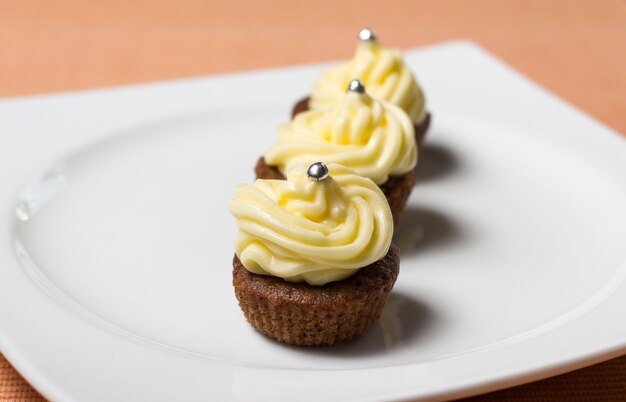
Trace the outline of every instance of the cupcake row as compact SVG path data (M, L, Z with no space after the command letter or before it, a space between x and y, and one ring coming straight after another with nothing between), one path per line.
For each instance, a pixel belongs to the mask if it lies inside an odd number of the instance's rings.
M276 140L256 163L256 183L239 185L229 208L238 226L233 263L233 283L239 304L246 318L256 330L278 341L305 346L330 345L343 342L362 334L380 315L399 272L399 252L392 242L392 237L414 183L414 171L422 141L430 122L430 116L425 108L424 96L414 77L404 63L400 51L381 46L370 29L359 32L359 42L353 59L326 71L314 85L309 96L295 104L291 121L278 127Z

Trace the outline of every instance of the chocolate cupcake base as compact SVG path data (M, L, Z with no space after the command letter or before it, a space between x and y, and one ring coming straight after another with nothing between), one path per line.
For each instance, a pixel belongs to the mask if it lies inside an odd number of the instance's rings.
M258 331L276 340L297 346L314 346L331 345L343 342L363 334L379 317L399 273L399 253L397 247L392 244L388 253L384 258L363 268L347 279L320 286L312 286L303 282L295 283L289 282L277 277L253 274L247 271L236 255L233 260L233 284L240 307L250 324Z
M386 182L378 186L383 192L386 197L393 216L394 225L397 225L400 217L404 211L407 200L415 183L415 174L413 170L399 176L390 176ZM276 167L268 165L262 156L257 162L255 169L256 179L269 179L284 180L285 177Z
M424 119L418 124L414 124L415 138L418 145L418 150L421 150L425 135L430 125L431 118L431 114L427 113ZM309 110L309 96L298 101L295 105L292 110L292 118L299 113L305 111Z

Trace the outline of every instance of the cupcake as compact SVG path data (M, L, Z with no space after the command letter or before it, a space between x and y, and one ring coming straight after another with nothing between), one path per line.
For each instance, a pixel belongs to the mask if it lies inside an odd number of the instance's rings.
M258 179L281 179L293 166L310 163L319 160L344 165L360 175L370 179L380 186L388 201L396 224L405 207L407 199L414 184L414 168L417 162L417 146L414 137L414 128L407 114L400 108L388 102L370 97L360 81L354 79L347 90L331 108L309 110L296 115L292 121L279 127L276 141L254 167Z
M342 97L346 87L352 79L358 79L367 87L370 96L392 103L404 110L409 116L414 125L416 141L421 144L430 124L430 114L426 111L424 94L410 70L405 66L400 50L386 48L379 44L371 29L362 29L359 34L359 42L354 56L351 60L342 63L326 71L314 85L308 97L298 102L293 109L293 116L300 112L311 109L315 110L332 108Z
M236 252L233 261L233 285L239 305L250 324L261 333L279 341L294 345L306 346L329 345L343 342L362 334L380 315L397 277L399 269L398 249L391 244L393 228L391 212L380 189L371 181L340 165L316 163L307 168L303 164L288 171L286 180L257 180L253 185L241 184L229 206L239 228L235 243Z

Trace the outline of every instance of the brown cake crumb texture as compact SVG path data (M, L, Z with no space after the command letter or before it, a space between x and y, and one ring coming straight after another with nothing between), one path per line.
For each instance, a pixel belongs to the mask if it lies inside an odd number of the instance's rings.
M239 304L247 320L260 332L279 341L298 346L317 346L337 344L363 334L379 317L399 273L399 255L397 247L392 244L388 253L384 258L362 269L347 279L320 286L314 286L303 283L291 283L277 277L253 274L247 271L236 255L233 260L233 284Z

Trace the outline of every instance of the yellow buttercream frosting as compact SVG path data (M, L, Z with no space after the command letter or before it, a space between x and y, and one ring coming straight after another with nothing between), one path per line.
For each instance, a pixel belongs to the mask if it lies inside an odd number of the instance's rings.
M275 166L283 173L293 166L310 163L320 159L330 163L338 163L347 167L379 184L386 182L390 176L401 175L413 169L417 162L417 154L414 127L407 115L398 107L390 103L374 99L367 94L351 91L344 92L331 109L311 110L300 113L290 122L279 127L277 139L265 155L265 160L270 166Z
M235 198L230 202L229 209L236 219L239 229L235 243L235 250L244 267L249 271L256 274L277 276L292 282L306 282L312 285L320 285L345 279L364 267L384 257L390 247L393 231L393 222L391 212L384 195L375 183L340 165L328 164L330 177L317 181L307 177L307 167L303 165L297 166L288 171L286 180L256 180L255 185L244 184L237 186Z
M310 94L309 107L313 109L329 109L340 100L349 83L353 79L358 79L363 83L372 97L390 102L403 109L409 116L414 123L420 123L425 116L425 100L424 95L414 76L405 65L400 50L386 48L375 41L361 41L357 46L356 52L352 60L340 64L325 72L314 85Z

